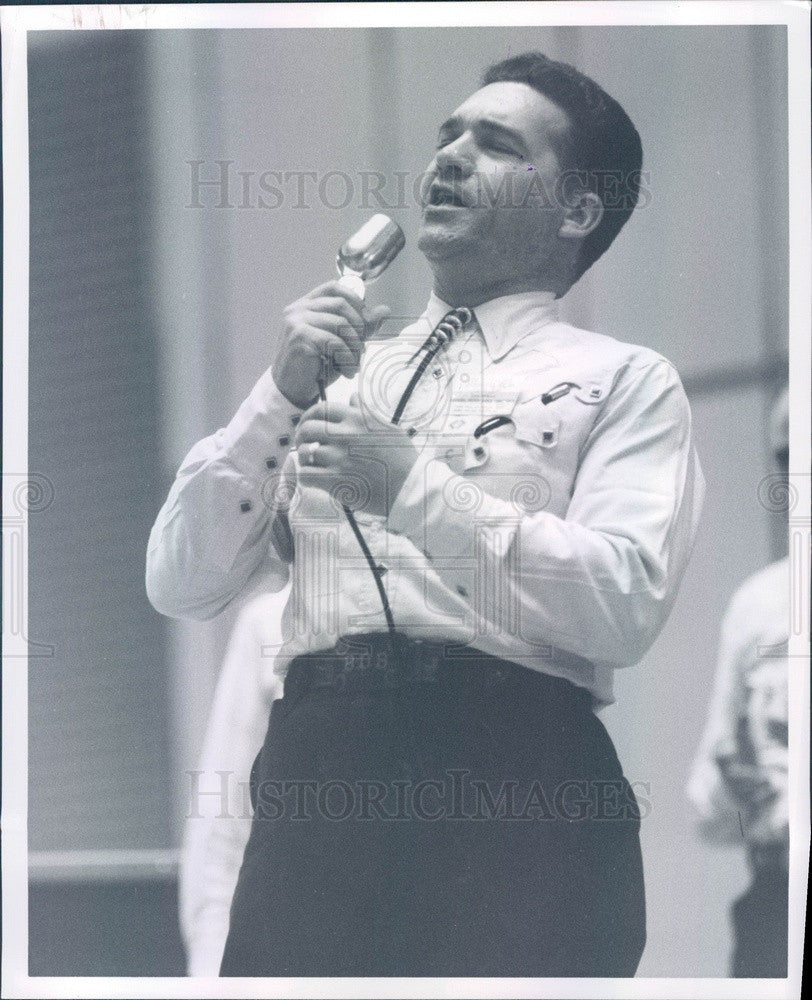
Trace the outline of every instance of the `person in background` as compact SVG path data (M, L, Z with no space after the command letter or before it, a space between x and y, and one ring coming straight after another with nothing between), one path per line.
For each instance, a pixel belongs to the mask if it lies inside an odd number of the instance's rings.
M230 907L252 821L248 789L251 766L263 743L272 703L283 694L283 680L273 671L276 654L282 644L281 617L290 589L288 585L281 592L260 594L243 607L234 625L213 700L197 771L190 776L190 799L187 810L179 872L179 907L180 925L187 956L187 973L191 976L218 976L228 931Z
M750 887L732 906L734 945L731 963L732 977L786 977L787 969L788 874L788 646L790 606L789 561L785 556L747 578L730 601L722 625L715 684L704 734L686 791L697 812L702 833L709 838L730 843L745 842L751 877ZM785 388L774 403L770 423L770 442L778 468L786 475L788 468L788 394Z

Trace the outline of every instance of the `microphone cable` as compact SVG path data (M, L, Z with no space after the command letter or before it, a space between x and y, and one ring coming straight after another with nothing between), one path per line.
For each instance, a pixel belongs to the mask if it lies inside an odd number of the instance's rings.
M383 585L381 571L374 559L366 541L359 527L353 512L347 505L342 504L342 510L364 556L375 582L386 620L388 633L393 640L393 650L396 630L391 608L386 591ZM319 379L318 384L319 398L321 402L326 402L325 380Z
M414 357L422 352L426 352L412 376L395 409L390 423L396 427L399 423L406 406L420 380L431 362L440 350L446 346L470 321L473 315L472 311L466 307L460 307L450 311L439 322ZM396 628L386 589L383 584L381 568L377 565L352 510L346 505L342 504L343 512L367 563L376 585L396 659L397 657L395 642ZM319 400L326 403L326 388L324 379L317 379Z

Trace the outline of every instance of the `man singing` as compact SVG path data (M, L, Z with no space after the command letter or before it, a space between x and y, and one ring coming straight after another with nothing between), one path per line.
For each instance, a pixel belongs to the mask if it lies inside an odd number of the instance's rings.
M701 503L702 478L690 441L690 412L678 375L659 354L559 322L555 303L611 244L637 201L642 154L638 133L619 104L572 67L529 52L490 68L481 87L445 120L428 174L419 244L433 271L434 289L421 319L393 338L371 342L386 315L334 280L287 307L278 355L226 428L198 443L186 457L152 532L147 565L148 593L157 610L175 617L210 618L247 591L293 581L276 669L286 680L252 773L253 823L234 898L221 975L632 976L646 941L638 804L596 710L612 701L612 671L639 661L667 620L689 555Z

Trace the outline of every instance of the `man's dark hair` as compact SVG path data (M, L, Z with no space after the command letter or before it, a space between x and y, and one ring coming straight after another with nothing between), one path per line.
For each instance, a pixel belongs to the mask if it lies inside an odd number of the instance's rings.
M606 251L632 213L639 195L642 148L639 134L623 108L597 84L568 64L552 60L540 52L526 52L493 65L485 73L483 85L504 81L525 83L538 91L565 112L570 124L556 147L556 139L551 140L563 171L577 173L583 187L598 194L605 206L601 223L583 239L575 281Z

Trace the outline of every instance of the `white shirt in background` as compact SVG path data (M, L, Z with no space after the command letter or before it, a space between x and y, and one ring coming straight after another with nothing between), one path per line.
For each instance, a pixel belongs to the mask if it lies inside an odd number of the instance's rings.
M697 811L704 835L722 841L743 842L750 846L786 846L788 842L788 643L790 608L789 561L786 557L757 572L742 585L730 601L722 626L716 678L706 726L686 792ZM755 802L736 796L724 776L726 763L746 767L765 792Z
M242 610L234 626L214 696L196 776L191 784L189 808L185 824L179 875L180 926L187 954L187 973L193 976L218 976L228 930L230 907L251 826L251 815L248 785L251 766L263 743L273 700L282 696L282 682L273 669L275 656L281 644L281 617L289 587L280 592L265 594L253 599Z

